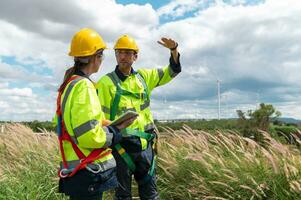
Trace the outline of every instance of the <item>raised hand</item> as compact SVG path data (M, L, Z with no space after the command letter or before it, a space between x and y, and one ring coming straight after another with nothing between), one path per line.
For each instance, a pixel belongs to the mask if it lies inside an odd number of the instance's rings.
M172 39L170 38L168 38L162 37L160 41L157 41L159 44L169 49L170 49L171 53L173 57L173 59L177 64L178 62L178 50L177 52L178 43Z
M178 43L172 39L170 38L168 38L162 37L161 40L157 41L158 43L167 48L171 50L176 50L176 49L178 45Z

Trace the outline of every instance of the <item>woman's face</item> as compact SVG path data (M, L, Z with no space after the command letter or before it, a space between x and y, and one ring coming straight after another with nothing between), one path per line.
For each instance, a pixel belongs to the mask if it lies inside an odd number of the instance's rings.
M98 71L100 68L102 61L104 57L103 51L99 52L99 53L95 55L95 69L94 73L98 72Z

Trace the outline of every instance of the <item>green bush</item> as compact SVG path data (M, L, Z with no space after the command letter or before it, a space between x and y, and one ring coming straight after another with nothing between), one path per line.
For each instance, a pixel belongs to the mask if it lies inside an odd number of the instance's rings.
M281 126L273 125L275 126L271 126L270 131L271 132L277 137L281 137L285 139L286 143L293 144L297 144L296 141L296 139L293 135L299 136L298 131L299 131L297 127L293 126Z
M43 122L41 121L35 120L31 122L23 122L21 123L29 127L35 132L43 132L44 130L49 131L55 132L56 131L54 126L52 122L48 121L43 121Z
M173 129L174 130L179 130L184 126L182 125L186 125L192 128L192 129L199 130L209 131L220 130L236 130L238 129L236 120L234 119L224 119L218 120L214 119L216 120L201 120L193 121L195 120L181 121L163 122L155 121L156 126L158 127L159 131L164 131L164 128L168 127Z

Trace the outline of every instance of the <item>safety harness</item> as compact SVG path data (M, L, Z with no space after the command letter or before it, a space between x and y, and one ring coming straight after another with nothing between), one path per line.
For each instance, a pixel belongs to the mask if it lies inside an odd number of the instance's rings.
M124 96L129 96L138 99L142 99L145 101L149 101L149 97L148 93L147 86L143 77L138 73L136 73L136 75L139 80L142 84L144 88L144 89L143 93L133 93L129 91L122 89L120 85L122 83L121 82L114 70L113 72L107 74L108 76L112 81L116 87L116 92L115 96L113 100L113 104L110 113L110 120L112 121L115 119L122 94ZM127 136L137 136L137 137L145 139L147 142L151 142L155 137L155 135L153 134L129 128L126 128L121 131L122 135ZM125 149L119 144L118 144L114 146L118 153L123 159L132 173L135 172L136 168L135 164L128 153L126 153ZM147 175L143 178L143 181L146 182L153 176L155 168L156 162L156 155L155 155L152 160L151 166L149 170Z
M96 159L97 160L111 153L111 151L106 151L108 152L102 153L108 148L101 148L93 150L88 156L85 156L84 154L75 143L66 129L64 121L62 116L61 103L61 97L67 85L72 81L76 79L81 78L81 76L72 76L59 91L57 99L57 109L56 111L58 123L57 126L57 131L59 143L60 150L62 158L63 168L58 170L58 174L60 178L72 177L78 171L85 168L90 171L94 173L98 173L102 170L101 166L97 163L93 163ZM70 142L74 151L80 160L80 162L77 166L73 168L69 168L66 160L65 153L63 147L63 141L67 141ZM95 170L88 166L91 162L98 168Z

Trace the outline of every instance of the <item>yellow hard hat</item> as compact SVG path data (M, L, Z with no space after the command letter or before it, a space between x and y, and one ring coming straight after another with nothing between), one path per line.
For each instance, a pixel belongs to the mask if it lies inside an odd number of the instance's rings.
M71 43L70 49L69 56L77 57L81 57L93 55L95 54L97 50L102 49L106 49L106 45L103 40L101 36L95 31L91 29L85 28L83 29L82 29L74 35L72 40Z
M114 48L115 50L118 49L126 49L133 50L137 52L139 51L138 47L134 39L127 35L122 35L117 41L115 44Z

